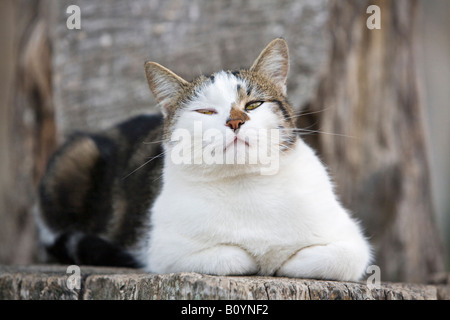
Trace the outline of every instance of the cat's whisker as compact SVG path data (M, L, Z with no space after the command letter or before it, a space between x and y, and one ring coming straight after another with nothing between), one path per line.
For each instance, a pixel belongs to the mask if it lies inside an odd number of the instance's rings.
M163 172L160 176L152 180L152 182L155 182L161 179L164 175Z
M126 176L122 177L122 181L123 180L127 178L142 168L146 165L153 161L154 160L161 157L165 155L166 152L164 151L159 154L151 158L147 161L145 162L140 166L128 174Z
M327 132L320 130L314 130L302 128L282 128L284 129L279 129L282 130L291 131L299 133L304 135L309 134L317 133L322 134L337 136L348 138L357 139L357 137L349 135L336 133Z
M331 107L325 107L323 109L315 110L316 111L305 112L298 115L300 116L304 116L314 114L321 113L329 109Z
M319 121L317 119L315 122L306 127L301 128L304 129L308 129L312 128L317 125Z
M305 112L301 110L295 111L293 116L284 118L284 120L296 119L300 117L309 115L314 114L320 113L325 111L330 108L329 107L325 107L325 108L318 110L307 112Z
M161 140L157 140L153 141L146 142L148 141L142 141L142 144L148 145L153 144L160 144L166 141L165 139Z

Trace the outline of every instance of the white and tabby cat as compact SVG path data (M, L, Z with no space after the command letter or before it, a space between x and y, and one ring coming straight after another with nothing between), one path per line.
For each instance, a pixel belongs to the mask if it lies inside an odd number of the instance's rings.
M312 149L302 141L296 132L293 110L286 98L286 83L289 67L288 49L284 39L276 39L267 46L249 69L220 72L188 82L156 63L147 61L145 68L150 89L162 108L163 116L139 116L108 130L95 133L80 133L73 135L51 160L40 188L41 213L38 219L43 242L49 253L62 262L84 264L141 267L155 273L192 272L220 275L248 275L252 274L345 280L357 280L362 276L371 258L371 250L359 226L338 201L326 170ZM258 161L249 163L249 155L260 149L266 144L266 152L276 164L269 173L262 171L269 164ZM181 151L192 153L191 161L174 161ZM176 132L189 133L188 138L173 138ZM221 161L205 161L204 155L214 156Z

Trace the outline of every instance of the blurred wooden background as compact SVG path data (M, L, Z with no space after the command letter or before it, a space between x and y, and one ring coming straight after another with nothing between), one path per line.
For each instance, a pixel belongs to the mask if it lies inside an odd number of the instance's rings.
M197 0L135 1L41 0L37 1L9 0L0 3L2 48L0 87L0 264L24 264L37 262L35 232L32 214L36 204L36 187L50 154L66 135L76 129L96 130L141 112L156 112L155 103L147 87L143 67L145 60L158 61L187 79L191 79L198 74L249 66L268 42L281 35L288 41L291 57L291 70L288 82L289 99L298 111L310 114L299 118L299 125L323 132L309 135L306 140L315 147L329 168L343 202L361 221L376 250L376 264L380 266L382 280L426 282L431 275L445 270L444 227L438 228L431 189L429 151L437 151L427 146L427 119L425 111L429 110L425 81L427 66L419 64L418 48L424 38L432 46L424 24L430 21L422 1L392 0L287 0L219 1ZM372 3L381 7L381 30L370 30L366 28L367 8ZM68 30L66 7L74 4L81 8L81 30ZM440 218L440 226L448 220Z

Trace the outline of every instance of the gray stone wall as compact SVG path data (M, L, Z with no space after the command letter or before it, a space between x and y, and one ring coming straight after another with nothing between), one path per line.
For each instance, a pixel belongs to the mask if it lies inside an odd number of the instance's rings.
M0 299L35 300L163 300L171 299L182 300L337 300L427 300L450 299L450 288L449 284L431 285L393 283L383 282L374 287L368 286L366 282L345 282L266 277L242 277L232 276L222 277L188 273L170 274L164 275L150 274L130 269L80 267L80 287L71 289L69 280L75 273L67 271L67 266L32 266L22 267L0 266Z
M208 74L224 69L248 68L267 44L276 37L284 36L290 45L291 67L288 92L291 100L298 109L309 99L317 84L319 72L326 58L328 41L326 26L328 14L327 8L328 0L282 1L263 0L241 1L206 1L202 0L188 1L177 0L157 1L122 1L52 0L53 19L51 23L53 51L53 79L58 131L62 136L76 129L100 129L134 114L156 111L156 103L149 91L144 71L144 62L150 60L160 63L188 80L203 74ZM81 10L81 30L68 30L65 23L69 15L65 13L68 5L78 5Z

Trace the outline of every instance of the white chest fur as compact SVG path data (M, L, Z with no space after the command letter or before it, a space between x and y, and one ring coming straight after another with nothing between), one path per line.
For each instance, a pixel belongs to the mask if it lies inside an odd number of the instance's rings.
M163 190L152 209L150 244L148 249L147 266L150 271L164 273L171 272L192 271L216 274L241 274L257 272L264 275L273 275L287 261L303 248L327 245L343 241L355 244L367 251L364 264L368 261L368 248L357 225L337 201L332 191L332 187L325 169L311 149L300 140L290 156L282 161L278 173L274 175L265 175L253 174L212 181L196 182L187 178L169 163L166 164ZM252 262L239 261L247 259L226 250L213 250L213 248L236 247L245 253ZM220 266L220 254L226 255L226 267ZM233 269L228 265L234 259L238 265Z

